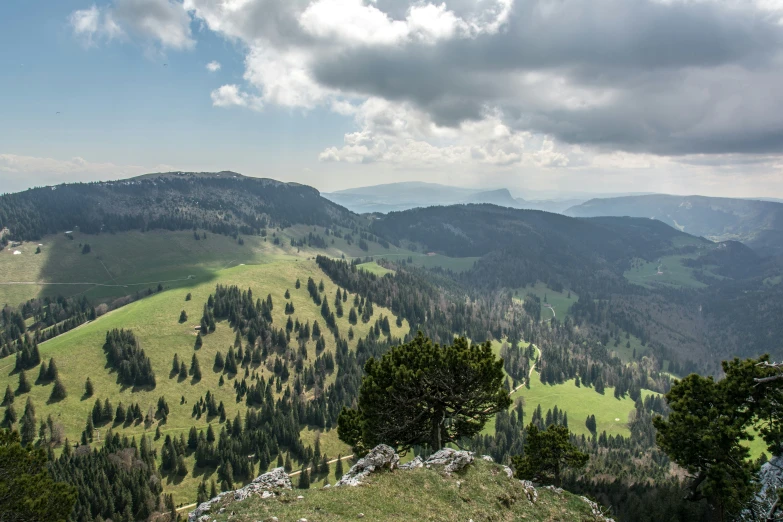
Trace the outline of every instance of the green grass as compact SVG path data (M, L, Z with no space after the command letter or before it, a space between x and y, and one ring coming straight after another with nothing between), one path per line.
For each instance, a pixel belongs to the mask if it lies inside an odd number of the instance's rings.
M245 245L240 245L230 237L208 233L207 240L195 241L191 232L152 231L144 233L132 231L119 234L86 235L74 232L74 240L69 240L63 235L46 236L41 242L42 254L35 254L38 242L25 244L20 248L0 250L0 283L15 282L33 282L50 284L20 285L0 284L0 303L14 305L35 297L85 295L92 300L108 300L157 286L161 280L166 288L191 286L213 279L217 271L229 266L264 263L283 258L289 252L258 236L245 238ZM92 246L89 254L81 254L80 243L88 243ZM22 255L13 255L12 250L20 250ZM82 282L92 284L73 285Z
M638 337L629 334L627 339L624 335L620 335L620 342L616 347L614 341L610 339L610 342L607 348L611 354L618 356L624 363L630 363L634 361L637 361L648 352L648 346L642 346L641 341ZM635 352L636 357L633 356Z
M603 395L598 393L593 388L582 385L577 388L574 378L561 384L551 385L542 383L539 374L534 370L531 376L530 387L522 386L510 396L514 400L513 409L521 400L525 414L525 424L529 421L536 406L541 405L543 414L557 406L559 410L567 412L570 432L580 435L591 436L584 423L588 415L596 415L597 434L605 431L610 435L622 435L627 438L630 434L627 423L630 414L635 408L634 401L627 396L620 399L614 398L614 387L606 387ZM496 421L492 419L485 427L483 433L494 434ZM648 390L642 390L642 397L655 393ZM499 348L501 343L493 343L493 347Z
M578 300L578 295L566 289L562 292L557 292L548 287L545 283L539 282L533 286L529 286L515 291L514 296L522 301L526 295L533 294L542 300L542 319L545 320L551 319L553 315L551 310L543 307L545 302L551 305L556 317L561 321L569 312L570 306Z
M219 323L216 332L205 336L203 346L197 353L203 373L203 379L196 383L169 378L174 352L189 365L193 353L194 331L205 302L217 283L251 289L260 297L272 294L274 324L282 326L287 318L284 313L284 292L289 288L296 311L294 315L300 322L322 320L319 307L315 305L306 290L307 277L311 276L317 281L324 280L326 298L333 301L337 288L313 261L291 257L283 261L271 261L265 264L236 266L219 271L209 281L193 282L191 287L167 290L113 311L92 322L40 345L42 360L56 359L60 377L68 392L68 398L54 404L46 404L53 385L34 385L30 393L16 397L15 406L20 415L28 395L34 400L38 420L45 419L49 414L64 427L66 435L72 442L78 440L96 398L109 399L115 408L121 400L125 405L138 402L144 413L162 396L166 397L171 412L161 431L178 435L193 426L207 428L204 418L198 421L191 417L192 405L209 390L226 405L229 420L239 411L244 414L245 404L236 405L232 379L227 379L223 387L218 386L219 374L211 370L217 350L225 353L236 335L226 322ZM115 374L106 368L106 357L102 350L106 332L114 328L132 329L150 358L156 375L157 387L150 391L134 391L117 385ZM190 473L181 481L164 481L167 492L175 494L176 503L194 499L196 487L201 478ZM19 376L12 373L14 362L13 356L0 360L0 391L8 385L16 389ZM366 336L378 314L393 316L389 310L377 306L371 323L352 326L357 336L348 344L353 350L358 339ZM333 431L322 435L323 452L347 454L346 446L339 446ZM82 400L85 379L89 376L95 386L95 397ZM123 429L125 433L137 436L146 431L143 424ZM399 329L391 319L392 335L401 337L408 328L406 321ZM346 335L349 326L346 315L336 320L340 331ZM335 351L334 337L326 335L326 351ZM315 360L315 343L308 343L308 361ZM178 321L183 308L190 319L182 325ZM271 372L262 366L257 369L268 381ZM37 376L38 368L27 371L32 382ZM297 277L303 282L301 289L294 288ZM192 301L184 301L187 292L192 292ZM152 436L157 426L153 425L146 432ZM333 373L325 384L333 382ZM185 403L179 404L184 395Z
M661 285L679 288L703 288L708 286L694 278L692 269L682 264L683 259L696 257L692 255L671 255L663 257L656 261L650 262L640 259L635 259L631 268L623 274L629 282L650 288Z
M394 274L395 271L386 268L378 264L374 261L368 262L357 265L359 269L362 269L368 272L376 275L381 277L387 274Z
M227 236L207 233L207 239L195 241L192 231L151 231L144 233L132 231L115 234L86 235L74 231L72 241L63 234L48 236L38 242L25 243L21 246L0 251L0 305L8 304L14 306L35 297L85 295L93 301L106 301L157 286L160 281L167 288L188 287L215 279L217 272L224 268L246 264L258 264L293 258L307 260L319 254L348 259L370 256L406 259L410 255L422 255L390 245L388 249L369 241L367 251L360 250L357 240L350 244L342 237L324 236L324 228L299 225L284 229L268 229L268 237L243 236L244 246ZM326 238L328 248L291 247L291 240L306 238L310 232ZM79 246L84 243L90 244L92 252L83 255ZM30 282L35 284L13 285L9 282ZM34 254L40 242L42 252ZM14 250L20 251L21 255L13 255Z
M542 488L538 490L538 501L534 504L529 502L519 481L507 477L498 464L478 460L461 472L448 476L423 468L407 471L382 472L370 475L364 484L358 487L298 490L286 492L284 496L263 500L257 495L236 503L230 495L222 506L216 506L213 513L226 506L224 513L212 515L216 521L249 522L267 520L274 515L281 522L293 522L301 518L320 522L356 520L363 514L362 520L411 522L428 521L515 521L519 520L540 521L568 521L579 522L593 520L588 505L576 496L569 493L558 494Z

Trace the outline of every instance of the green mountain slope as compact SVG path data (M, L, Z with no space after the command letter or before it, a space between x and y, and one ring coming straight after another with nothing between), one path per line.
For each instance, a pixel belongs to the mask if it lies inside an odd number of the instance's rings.
M614 198L594 199L565 210L567 215L577 217L617 216L645 217L659 220L687 233L720 241L732 239L741 241L764 255L783 255L783 203L729 198L717 198L698 196L646 195Z

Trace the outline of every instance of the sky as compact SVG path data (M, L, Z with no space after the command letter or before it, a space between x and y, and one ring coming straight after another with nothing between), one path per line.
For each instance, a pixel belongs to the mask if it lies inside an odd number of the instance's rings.
M325 191L399 181L425 181L477 188L509 188L515 195L644 192L747 197L783 197L783 0L96 0L5 0L0 12L0 193L66 182L117 179L149 172L231 170L248 175L304 183Z

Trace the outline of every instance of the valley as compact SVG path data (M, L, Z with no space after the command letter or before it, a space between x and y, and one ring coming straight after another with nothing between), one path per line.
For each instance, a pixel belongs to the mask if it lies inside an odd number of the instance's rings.
M337 432L342 408L354 408L365 363L422 332L443 345L462 335L475 343L491 342L494 357L500 357L512 406L492 417L478 434L461 442L504 462L521 450L527 425L564 425L593 460L583 475L568 475L577 488L606 476L610 467L631 482L675 480L667 459L654 444L652 418L668 413L663 396L679 378L694 371L714 373L722 353L758 355L736 338L725 336L720 350L715 350L717 312L703 305L713 295L773 294L781 273L739 243L718 243L692 236L650 219L605 217L582 219L482 204L415 209L373 218L354 214L302 188L232 176L179 175L143 178L130 184L72 188L79 199L129 209L126 190L152 205L138 204L137 214L74 214L72 230L56 230L54 212L37 222L51 224L13 236L14 216L0 252L0 302L4 304L0 335L0 390L10 390L13 401L4 403L5 425L20 429L64 464L67 452L140 445L149 447L164 496L175 506L190 506L213 488L230 490L283 463L295 474L312 467L309 483L318 487L332 482L337 457L357 453ZM107 332L132 331L134 347L144 352L129 367L108 358ZM159 201L182 202L183 188L213 199L168 215ZM128 370L148 364L155 384L129 384ZM615 458L641 452L655 455L642 467ZM274 194L253 211L243 193ZM755 456L766 452L758 437L749 444ZM33 209L35 191L17 197ZM741 323L722 321L721 328L739 328ZM28 400L34 409L32 430L28 413ZM22 366L30 389L19 380Z

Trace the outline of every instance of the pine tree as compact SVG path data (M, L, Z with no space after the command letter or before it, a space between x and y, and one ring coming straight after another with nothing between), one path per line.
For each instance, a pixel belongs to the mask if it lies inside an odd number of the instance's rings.
M197 334L196 339L194 346L194 350L198 350L202 347L203 343L203 339L201 331L200 330Z
M18 418L15 410L13 404L9 404L6 408L3 421L3 425L10 428L17 422Z
M56 402L65 398L67 394L65 387L59 378L56 378L54 385L51 392L50 398L50 402Z
M47 379L48 381L52 381L56 379L57 378L59 374L54 358L51 358L49 363L47 375Z
M284 299L290 299L290 293L288 289L286 289L284 297L286 298Z
M94 388L90 378L88 377L85 382L85 397L88 398L92 397L94 393Z
M279 468L284 466L284 462L282 457L282 453L280 452L278 452L277 458L276 467Z
M286 473L290 473L292 469L292 464L290 458L290 453L287 453L286 456L284 464L284 469Z
M48 369L45 361L42 361L41 366L40 364L39 371L38 382L45 382L49 380L48 377Z
M28 397L23 415L20 421L19 431L21 436L21 442L23 446L31 443L35 440L36 434L37 423L35 415L35 409L32 400Z
M176 354L175 352L173 359L172 365L171 376L176 375L179 373L180 365L177 352Z
M14 394L9 384L6 389L4 397L2 402L2 406L7 406L13 403L14 401Z
M188 320L188 316L185 310L182 310L180 315L179 320L180 323L184 323Z
M214 481L214 477L210 482L210 490L209 497L211 498L215 498L218 494L218 492L215 480Z
M338 453L337 461L335 465L335 477L338 481L341 479L344 473L343 470L342 455Z
M190 372L195 380L197 381L201 380L202 376L200 365L195 353L194 353L192 358L191 365L191 370Z
M310 480L309 471L307 467L303 467L303 468L299 476L299 480L297 486L300 489L310 489Z
M515 477L524 480L531 480L545 484L550 483L560 488L562 471L566 468L578 469L585 466L589 458L587 454L581 452L569 441L569 432L567 427L553 424L542 431L532 422L527 428L527 436L524 447L524 454L512 457L512 461L515 469Z
M0 504L0 520L39 521L67 520L72 514L76 500L76 487L64 482L55 482L47 465L47 456L42 448L22 447L26 445L15 432L2 430L0 434L0 454L3 500Z
M503 389L503 361L493 354L490 343L471 344L464 338L455 339L453 344L439 346L420 333L411 342L394 347L378 360L370 357L365 366L365 375L359 392L358 409L344 408L338 418L338 437L361 452L382 441L404 451L416 445L428 444L433 451L441 450L447 443L478 434L488 420L511 404L508 392ZM419 419L414 424L409 419Z
M183 360L180 365L180 369L178 377L181 381L187 378L188 372L187 367L185 362Z
M19 374L19 382L16 394L19 395L24 393L28 393L31 389L31 386L27 378L25 370L21 370Z

